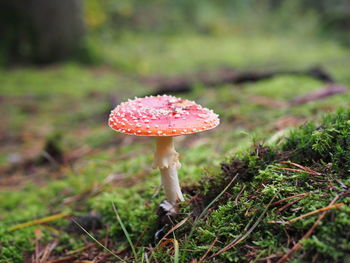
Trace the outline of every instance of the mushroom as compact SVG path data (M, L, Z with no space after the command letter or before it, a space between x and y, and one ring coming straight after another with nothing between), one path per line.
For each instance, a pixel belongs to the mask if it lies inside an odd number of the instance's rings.
M160 170L161 176L161 182L165 192L168 201L174 206L180 201L184 201L179 182L177 171L181 166L179 160L179 156L174 147L173 137L176 136L196 133L215 128L219 123L218 115L212 111L199 105L192 101L186 100L172 96L165 95L159 96L160 95L141 98L136 98L120 104L112 111L109 117L109 125L112 129L125 134L141 136L151 136L156 138L156 149L152 168Z

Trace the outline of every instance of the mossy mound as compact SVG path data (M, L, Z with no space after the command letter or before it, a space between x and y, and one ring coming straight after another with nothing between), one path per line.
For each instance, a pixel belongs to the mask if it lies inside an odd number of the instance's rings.
M251 154L222 164L222 173L214 177L205 179L202 183L201 197L192 200L191 204L195 211L208 205L216 196L221 195L209 208L200 220L181 228L174 233L179 243L182 262L190 262L194 259L199 260L209 250L205 258L208 262L256 262L270 260L277 262L298 243L302 246L291 254L292 262L345 262L350 256L350 234L348 230L350 226L350 176L350 111L341 110L324 118L322 125L318 126L310 122L292 132L281 145L273 148L257 146ZM170 247L157 252L160 262L169 262ZM313 226L323 212L324 216L308 238L302 238ZM305 214L326 207L326 211L317 211L312 215ZM236 178L231 186L223 191L233 178ZM187 216L193 219L193 214Z

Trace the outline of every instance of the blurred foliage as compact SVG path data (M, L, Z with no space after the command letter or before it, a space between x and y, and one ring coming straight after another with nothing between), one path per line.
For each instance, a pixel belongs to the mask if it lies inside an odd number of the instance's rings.
M84 0L84 20L88 33L83 42L70 58L85 63L96 63L101 62L100 46L101 42L113 42L126 33L134 32L172 34L182 32L195 32L207 35L247 34L252 35L258 32L279 34L285 36L292 32L301 36L320 35L339 39L344 43L350 43L350 36L348 29L350 25L350 3L346 0L333 1L329 0L315 1L287 0L280 1L272 0L217 0L213 1L207 0L202 1L190 0L148 0L144 1L130 0L117 1L109 0L100 1L96 0ZM35 44L37 37L33 27L23 15L12 9L2 8L0 19L3 29L0 28L0 34L3 39L0 44L0 64L7 64L14 59L9 55L14 52L28 61L40 51Z
M276 32L283 34L297 30L306 33L334 32L345 31L350 24L350 5L348 1L344 0L330 1L332 0L312 1L290 0L277 1L273 0L217 0L213 1L179 0L174 1L162 0L151 0L143 1L131 0L119 1L107 0L103 1L87 0L85 6L85 19L89 28L93 31L101 31L115 35L119 35L123 31L133 30L142 31L172 33L180 31L195 31L206 34L218 34L244 32L253 33L257 31ZM344 35L341 38L346 40L348 36Z

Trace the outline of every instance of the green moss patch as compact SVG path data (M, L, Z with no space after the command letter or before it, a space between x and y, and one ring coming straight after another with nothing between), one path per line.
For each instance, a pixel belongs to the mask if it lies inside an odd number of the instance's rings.
M191 202L192 207L202 209L220 193L235 176L234 182L209 209L202 220L198 220L191 229L189 224L175 233L180 244L183 262L189 262L195 258L198 260L210 249L206 257L207 262L247 262L270 259L278 260L299 242L302 246L291 255L292 262L343 262L350 255L349 244L350 236L346 230L350 225L349 173L350 163L350 111L340 110L335 114L325 117L321 125L309 123L291 133L281 146L272 148L257 146L252 153L222 164L222 173L203 181L202 195ZM302 238L313 225L322 212L307 216L306 214L326 207L327 212L309 238ZM167 253L165 249L157 254L162 262L169 262L172 250L168 248ZM328 207L336 197L336 206ZM197 219L192 215L187 214L193 221ZM187 238L192 230L194 234Z

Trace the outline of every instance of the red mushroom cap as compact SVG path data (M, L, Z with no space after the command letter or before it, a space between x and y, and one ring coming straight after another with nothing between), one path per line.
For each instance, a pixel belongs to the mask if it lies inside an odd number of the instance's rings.
M153 96L141 98L136 98L120 104L112 111L109 117L109 126L113 129L119 132L132 135L145 136L174 136L195 133L215 128L220 122L217 114L210 110L199 105L192 101L186 100L172 96L165 95L161 96Z

